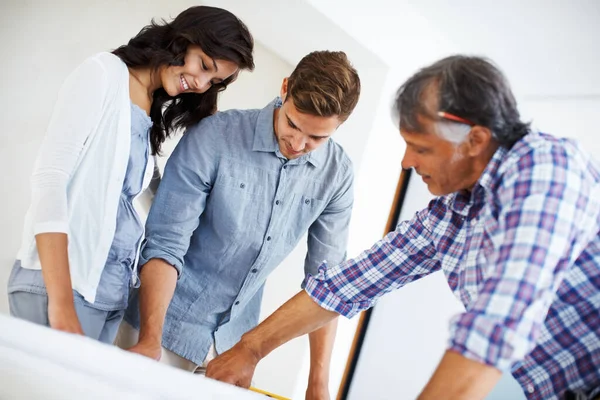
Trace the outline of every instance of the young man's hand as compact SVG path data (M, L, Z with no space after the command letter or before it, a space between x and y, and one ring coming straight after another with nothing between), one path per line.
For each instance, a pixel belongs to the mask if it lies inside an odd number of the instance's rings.
M149 358L159 361L162 353L161 344L140 341L135 345L128 349L127 350L134 353L140 354Z

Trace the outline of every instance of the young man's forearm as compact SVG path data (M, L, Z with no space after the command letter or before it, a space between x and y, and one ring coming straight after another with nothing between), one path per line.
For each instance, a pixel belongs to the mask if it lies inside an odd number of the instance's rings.
M172 265L161 259L152 259L142 267L140 277L141 281L140 290L140 325L139 342L146 342L160 345L165 317L176 286L177 278L177 271Z

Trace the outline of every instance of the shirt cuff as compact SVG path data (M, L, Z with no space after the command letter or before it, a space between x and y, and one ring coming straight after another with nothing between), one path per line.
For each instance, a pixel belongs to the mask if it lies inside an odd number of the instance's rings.
M308 275L306 279L306 284L305 291L319 306L327 310L335 312L348 318L352 318L363 310L370 308L372 304L361 302L357 303L349 302L340 297L332 290L333 286L327 277L327 264L323 263L319 268L319 272L316 276Z
M177 272L177 279L179 279L181 275L183 267L183 263L177 258L169 254L162 251L151 249L142 249L140 255L138 265L139 270L148 262L153 259L161 259L163 260L175 268Z

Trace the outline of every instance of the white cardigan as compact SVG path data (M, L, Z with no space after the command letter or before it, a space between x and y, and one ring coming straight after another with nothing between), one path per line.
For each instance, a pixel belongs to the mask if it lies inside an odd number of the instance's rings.
M94 302L97 288L115 234L117 211L129 157L131 134L131 111L129 91L129 74L126 65L116 56L110 53L100 53L87 59L71 73L60 90L52 116L34 168L32 179L32 202L26 215L22 243L18 256L24 268L41 269L34 235L49 232L59 232L68 234L68 257L73 288L89 302ZM154 159L149 155L144 177L142 192L148 185L153 173Z

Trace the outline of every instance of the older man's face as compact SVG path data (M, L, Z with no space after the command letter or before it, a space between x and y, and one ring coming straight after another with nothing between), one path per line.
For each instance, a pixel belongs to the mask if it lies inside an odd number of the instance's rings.
M400 133L407 144L402 163L404 169L414 168L427 185L430 192L434 195L444 195L463 190L470 190L479 178L481 171L476 161L470 154L468 135L463 143L454 143L446 139L439 133L436 121L428 118L419 116L419 121L423 132L411 132L401 129Z

